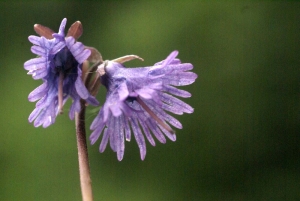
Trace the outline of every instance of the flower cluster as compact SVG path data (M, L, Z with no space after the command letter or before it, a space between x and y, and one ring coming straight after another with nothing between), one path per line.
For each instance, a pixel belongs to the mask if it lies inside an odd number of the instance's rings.
M130 141L132 132L139 147L141 159L144 160L146 153L145 136L151 145L155 146L154 136L160 143L166 143L166 137L173 141L177 138L171 126L182 129L181 123L168 113L180 115L184 113L193 113L192 107L174 96L185 98L191 97L191 93L175 87L192 84L198 76L192 72L193 65L189 63L183 63L177 58L178 52L174 50L166 59L151 66L136 68L126 68L122 63L135 59L142 59L135 55L126 56L110 61L103 62L98 66L94 82L102 83L107 90L106 100L90 127L93 131L89 138L92 145L102 136L99 150L103 153L109 141L111 149L117 153L118 161L123 159L125 147L125 140ZM73 101L69 114L70 119L74 119L75 112L80 112L80 102L81 98L91 105L98 105L98 101L90 94L96 94L95 89L99 88L92 85L87 90L82 77L82 65L90 57L92 49L86 47L81 43L76 41L82 33L82 28L80 22L73 23L66 37L64 33L66 19L62 20L58 33L40 25L35 25L35 30L42 37L30 36L29 41L33 43L31 51L39 56L24 63L24 67L34 79L42 79L43 84L29 94L29 101L38 101L35 108L29 117L29 121L33 122L36 127L42 125L46 127L54 123L57 115L62 112L62 107L70 96Z
M29 36L29 41L33 44L31 51L38 56L38 57L25 62L24 67L33 78L34 79L42 79L43 84L30 93L28 99L32 102L39 100L36 104L36 108L32 112L29 117L29 122L34 122L35 127L41 126L46 127L54 123L57 115L62 112L62 108L67 99L71 97L73 101L69 114L69 118L73 119L75 112L80 112L80 99L85 99L90 105L98 105L98 101L92 96L89 93L82 81L82 64L91 54L90 50L85 48L83 44L79 42L77 42L73 36L65 37L64 31L67 20L63 19L59 28L59 33L52 33L53 31L48 28L42 27L40 32L39 25L35 26L40 34L44 34L40 37L36 36Z

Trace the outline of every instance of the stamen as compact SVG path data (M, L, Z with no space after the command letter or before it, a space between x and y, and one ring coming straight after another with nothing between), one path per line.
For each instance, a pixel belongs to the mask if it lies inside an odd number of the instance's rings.
M138 102L145 111L160 125L165 129L172 134L176 134L175 133L169 125L164 121L159 118L146 104L142 101L140 97L136 97L137 102Z
M63 112L63 82L64 76L62 71L59 72L58 88L58 108L59 114L62 114Z

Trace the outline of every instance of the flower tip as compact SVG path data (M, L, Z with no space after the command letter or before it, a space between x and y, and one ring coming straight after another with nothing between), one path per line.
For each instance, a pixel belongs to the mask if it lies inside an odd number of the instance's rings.
M178 50L174 50L171 54L177 55L175 57L179 54L179 51Z
M101 153L103 153L105 150L105 146L104 148L100 146L99 151Z
M141 153L141 160L144 161L146 154L147 153Z
M175 50L171 52L166 60L168 59L168 58L172 60L176 58L178 56L179 52L178 50Z
M122 161L124 152L119 153L118 151L117 156L118 161Z
M168 138L172 141L176 141L176 136L174 132L172 136L169 136L172 138Z
M92 145L96 143L94 142L96 142L98 138L95 138L92 136L89 137L90 143Z
M58 35L63 35L64 38L64 30L67 22L67 18L64 18L62 21L60 26L59 29Z
M177 50L173 50L175 51L171 52L168 56L163 62L161 66L163 67L167 65L174 60L177 56L179 52Z
M62 23L61 21L61 25L64 25L65 26L67 22L67 18L63 18Z

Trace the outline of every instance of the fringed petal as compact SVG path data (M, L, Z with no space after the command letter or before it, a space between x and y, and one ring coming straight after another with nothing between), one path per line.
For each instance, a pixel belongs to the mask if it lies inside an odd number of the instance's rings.
M90 136L90 138L89 138L91 142L92 145L98 140L104 128L105 124L102 122L100 122L97 128L97 129L94 130Z
M139 118L139 123L141 126L144 132L147 139L152 146L155 146L155 142L149 130L147 124L146 126L145 122L140 119Z
M164 91L177 96L185 98L191 97L191 93L188 93L190 92L184 90L178 89L170 85L164 85L163 90Z
M31 35L31 36L28 37L28 40L35 45L40 45L40 43L41 37Z
M32 59L29 60L24 63L24 69L27 70L36 70L41 68L45 68L47 65L47 59L44 57L41 57Z
M141 131L137 121L136 119L132 119L131 122L131 126L137 143L140 150L141 161L142 160L144 160L146 153L146 146L145 142L144 137Z
M99 150L100 152L104 152L104 151L106 148L108 142L109 136L110 138L110 133L113 132L113 126L114 118L110 118L108 123L108 127L106 128L105 128L102 139L100 145Z
M51 49L49 53L53 55L57 53L66 46L65 41L60 41L56 43Z
M41 110L40 108L35 108L31 113L29 116L28 120L30 123L34 121L35 118L36 120L36 118L39 114Z
M43 48L39 46L32 46L31 49L32 53L33 53L40 56L48 56L46 54L46 50Z
M75 82L75 87L78 94L82 99L87 99L89 97L89 93L82 81L81 77L77 77L76 81Z
M159 142L163 143L164 145L166 142L165 136L162 133L158 127L156 122L152 119L148 119L146 122L146 123L148 127L152 132Z
M93 130L97 128L97 126L98 128L101 121L102 123L105 121L102 121L103 117L103 108L101 108L100 111L93 121L90 127L91 130Z
M38 100L44 96L47 92L47 86L48 86L46 82L43 83L43 84L38 87L29 94L28 99L31 102L33 102Z
M48 74L47 69L37 69L39 70L31 71L33 72L29 71L28 74L32 74L32 78L35 80L41 79L46 77Z
M116 130L119 131L116 136L116 142L117 150L116 148L117 153L117 157L120 162L123 159L125 147L124 134L124 130L122 122L122 118L121 116L116 118Z
M123 116L123 121L124 125L125 135L126 141L131 141L131 133L130 126L128 120L126 116Z

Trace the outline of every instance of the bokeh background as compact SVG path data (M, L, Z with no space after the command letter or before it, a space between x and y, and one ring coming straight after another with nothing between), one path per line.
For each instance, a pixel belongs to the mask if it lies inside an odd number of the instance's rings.
M194 70L199 76L194 85L183 87L194 95L185 101L195 107L195 112L190 115L177 116L184 126L183 130L177 130L177 141L158 144L154 148L147 142L147 155L145 161L140 160L138 148L135 141L126 144L124 160L120 162L109 148L102 155L98 151L99 142L93 146L88 145L89 151L94 200L231 200L300 200L300 139L299 135L300 123L300 56L300 2L244 2L175 0L171 1L38 1L0 1L0 62L1 66L0 85L0 200L8 201L41 200L49 201L56 200L72 201L81 200L79 181L76 143L74 122L68 119L68 108L65 106L65 115L59 116L55 124L46 129L33 127L27 120L28 116L34 108L35 103L28 102L27 95L42 82L32 79L23 68L23 63L35 56L30 51L29 35L35 35L33 25L37 23L47 26L57 31L61 21L64 17L68 18L67 28L75 21L80 20L84 28L84 33L80 39L84 44L98 49L106 60L130 54L136 54L144 58L144 62L136 61L126 64L133 67L151 65L163 59L173 50L180 50L179 59L194 64ZM87 126L91 123L97 112L90 108L87 114ZM103 103L105 91L102 87L98 98Z

